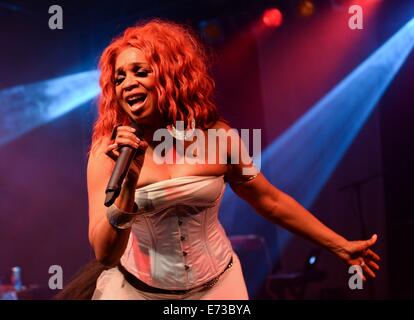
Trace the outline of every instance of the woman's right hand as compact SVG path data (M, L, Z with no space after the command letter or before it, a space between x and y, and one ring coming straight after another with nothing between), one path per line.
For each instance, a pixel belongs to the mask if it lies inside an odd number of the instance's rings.
M116 134L115 139L112 140L105 150L105 154L115 161L119 158L119 148L126 145L143 152L137 152L135 157L131 164L130 168L128 172L128 177L138 179L144 160L145 156L145 152L148 146L147 142L138 138L135 134L135 129L129 126L118 126L116 129Z

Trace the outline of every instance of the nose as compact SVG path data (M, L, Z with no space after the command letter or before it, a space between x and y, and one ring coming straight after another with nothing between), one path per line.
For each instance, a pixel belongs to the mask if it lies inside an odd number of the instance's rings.
M124 91L129 91L133 89L138 87L139 85L139 81L133 77L127 77L124 82L122 87Z

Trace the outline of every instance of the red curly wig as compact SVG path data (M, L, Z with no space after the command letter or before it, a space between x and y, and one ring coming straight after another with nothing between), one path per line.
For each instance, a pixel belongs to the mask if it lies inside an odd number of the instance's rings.
M194 119L198 128L205 129L210 125L221 119L213 102L214 80L208 75L207 56L201 44L189 29L176 23L157 19L154 19L126 29L122 35L114 39L108 47L104 50L99 62L101 94L98 101L99 114L94 126L92 140L92 146L103 137L109 135L115 126L121 123L128 124L128 116L117 103L115 92L114 77L114 69L116 58L121 51L128 47L134 47L142 50L155 74L156 82L156 90L158 97L158 108L165 124L174 124L180 120L188 124Z

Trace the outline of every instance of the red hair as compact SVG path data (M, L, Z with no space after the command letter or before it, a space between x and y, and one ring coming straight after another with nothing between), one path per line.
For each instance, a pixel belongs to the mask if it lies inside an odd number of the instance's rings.
M99 61L101 94L98 101L99 114L94 126L92 140L92 146L103 137L109 135L117 124L128 124L128 116L118 104L116 99L114 81L114 71L116 58L121 51L129 46L142 50L155 74L156 82L156 90L158 97L158 108L165 124L174 124L180 120L188 124L194 119L198 128L205 129L220 119L215 105L212 98L215 83L208 73L206 53L192 31L182 25L172 22L155 19L148 22L127 28L122 35L114 39L104 51Z

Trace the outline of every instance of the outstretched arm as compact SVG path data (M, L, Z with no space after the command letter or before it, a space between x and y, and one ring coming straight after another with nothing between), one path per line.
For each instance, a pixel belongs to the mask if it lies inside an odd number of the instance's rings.
M256 178L241 184L230 183L232 188L238 196L245 200L259 213L269 220L328 249L349 265L361 265L365 273L371 277L375 277L375 271L380 268L377 263L381 258L369 248L377 241L377 236L373 235L370 239L362 241L349 241L326 226L307 210L291 197L275 187L260 173Z
M260 214L272 222L280 225L285 228L326 248L340 258L346 263L350 265L359 265L363 268L364 273L371 277L375 277L375 271L380 268L377 263L380 259L378 255L370 249L375 243L378 237L374 234L369 240L355 241L349 241L326 226L295 200L291 197L271 184L261 172L256 177L243 175L243 168L252 167L251 159L246 163L241 163L228 165L227 178L232 188L238 196L246 201ZM217 122L214 128L226 130L231 138L231 144L237 143L241 148L232 148L233 145L227 144L227 154L228 158L234 157L240 159L249 159L249 153L240 137L226 124L222 122Z

